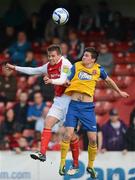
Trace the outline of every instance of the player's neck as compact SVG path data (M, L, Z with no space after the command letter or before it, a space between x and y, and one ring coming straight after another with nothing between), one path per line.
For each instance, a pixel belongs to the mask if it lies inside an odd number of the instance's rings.
M89 64L85 65L83 65L87 68L92 68L94 65L94 63Z

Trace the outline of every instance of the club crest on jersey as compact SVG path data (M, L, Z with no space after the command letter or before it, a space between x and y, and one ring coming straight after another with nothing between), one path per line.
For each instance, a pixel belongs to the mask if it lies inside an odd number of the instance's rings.
M78 78L81 80L91 80L92 79L92 75L87 73L88 72L81 71L80 73L79 71Z
M69 67L67 66L63 66L63 72L67 74L69 73Z

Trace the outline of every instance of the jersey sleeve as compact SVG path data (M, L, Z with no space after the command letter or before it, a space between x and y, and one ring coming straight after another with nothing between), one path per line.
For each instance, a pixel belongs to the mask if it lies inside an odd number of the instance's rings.
M100 78L104 80L106 79L108 75L104 68L101 66L100 69Z
M34 68L30 67L25 67L15 66L15 70L25 74L32 75L40 75L46 73L47 73L47 64L44 65L39 67Z
M67 80L72 80L75 74L75 65L73 65L70 71L70 73L67 78L69 79Z
M64 58L62 62L61 71L60 78L56 79L52 79L52 84L59 85L60 85L64 84L67 78L70 73L70 68L71 70L72 65L69 60L65 59Z

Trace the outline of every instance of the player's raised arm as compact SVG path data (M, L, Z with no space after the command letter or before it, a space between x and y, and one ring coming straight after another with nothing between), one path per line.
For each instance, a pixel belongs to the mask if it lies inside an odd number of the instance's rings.
M109 87L116 91L119 95L120 93L120 96L125 98L129 97L129 94L123 91L121 91L114 81L110 78L102 66L100 68L100 78L104 80L105 80L105 81Z
M108 76L107 77L105 80L108 86L109 86L114 90L122 97L126 98L130 96L129 95L127 92L121 91L114 81Z
M30 75L40 75L46 73L47 73L47 64L44 65L39 67L34 68L30 67L23 67L12 65L8 63L7 62L6 67L9 69L15 70L22 73Z

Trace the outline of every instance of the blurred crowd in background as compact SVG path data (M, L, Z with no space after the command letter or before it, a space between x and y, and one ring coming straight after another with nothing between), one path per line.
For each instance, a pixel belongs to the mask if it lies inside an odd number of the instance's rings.
M120 88L126 89L133 91L132 85L135 78L135 17L124 17L118 8L113 12L106 1L98 1L96 14L93 14L91 6L80 6L73 1L68 4L65 8L69 11L70 17L69 22L63 26L59 26L54 23L51 17L53 10L59 6L56 1L47 1L43 4L38 12L33 12L29 17L18 1L13 1L3 17L0 20L0 107L0 150L14 150L18 153L25 150L39 150L40 146L40 136L43 129L44 120L51 105L54 97L53 85L44 85L43 77L35 76L29 76L5 69L6 62L21 66L32 67L37 67L48 62L47 51L47 47L51 44L58 44L62 47L63 56L67 57L73 64L81 59L85 47L90 46L96 47L99 51L98 63L104 66L107 72L116 82ZM99 152L112 151L135 151L135 98L131 96L130 105L130 116L125 120L120 118L119 109L114 107L114 103L118 101L119 97L108 88L103 85L101 80L97 87L95 94L97 119L98 135L97 139ZM60 146L61 136L63 131L62 127L57 127L53 129L53 135L48 148L50 150L60 150ZM82 131L81 127L78 127L78 134L80 138L80 150L87 150L88 143L86 133ZM108 114L106 121L104 118L104 114ZM101 116L102 121L98 122Z

